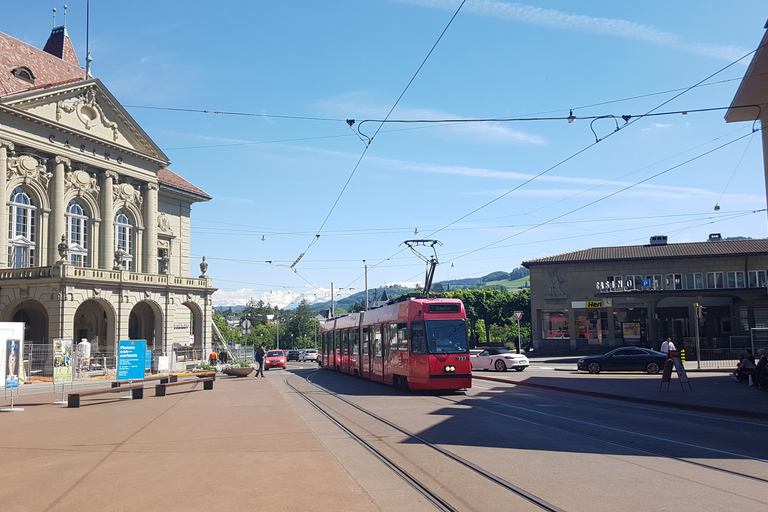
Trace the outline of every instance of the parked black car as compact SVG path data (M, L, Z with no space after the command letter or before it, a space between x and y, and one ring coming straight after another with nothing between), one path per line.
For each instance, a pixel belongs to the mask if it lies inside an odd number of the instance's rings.
M299 350L290 350L288 351L287 352L287 360L290 361L298 361L300 352Z
M603 355L586 357L578 360L576 369L594 374L598 374L602 371L644 371L650 374L656 374L663 368L666 360L666 354L649 349L639 347L627 346L612 350Z

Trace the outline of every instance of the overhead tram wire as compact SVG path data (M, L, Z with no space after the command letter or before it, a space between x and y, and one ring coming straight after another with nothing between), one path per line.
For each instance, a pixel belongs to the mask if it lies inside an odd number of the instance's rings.
M431 237L443 230L455 224L492 204L513 192L590 149L602 141L612 136L620 130L617 124L616 130L610 133L601 139L597 137L595 142L585 147L519 185L453 221L439 229L430 233L427 237ZM762 45L757 48L749 52L738 59L730 63L725 66L658 105L641 116L626 120L625 124L622 129L636 122L636 121L653 113L660 108L702 84L761 49ZM588 203L583 206L549 220L556 220L621 192L625 189L622 189L599 200ZM462 257L487 248L518 235L513 235L493 243L466 253ZM626 188L631 188L677 167L677 166L669 169L631 186ZM521 234L548 223L544 222L519 233ZM401 249L392 256L400 254L405 249ZM741 139L739 138L720 147L722 147ZM369 267L369 270L378 265L378 263ZM363 276L360 276L353 281L353 283L358 280ZM712 151L703 154L706 155Z
M752 135L752 133L749 133L732 140L674 166L668 168L642 180L573 209L522 231L476 249L467 252L460 256L448 261L454 261L479 251L487 249L497 244L510 239L559 219L605 200L669 172L730 145ZM757 130L762 130L762 127Z
M620 129L617 124L616 130L610 133L601 139L597 137L595 142L580 150L528 180L488 202L446 225L442 228L429 234L430 237L450 226L460 221L489 206L497 201L547 173L572 159L590 149L602 141L616 134ZM756 52L760 47L735 60L713 73L658 105L641 116L627 120L625 124L621 129L625 128L633 124L638 120L653 113L662 107L715 76Z
M383 126L383 122L376 131L373 136L369 138L362 153L332 206L315 235L306 248L292 264L290 268L294 268L321 236L321 232L335 209L348 186L376 136ZM412 84L441 40L467 0L463 0L420 65L400 95L395 102L385 118L389 118Z

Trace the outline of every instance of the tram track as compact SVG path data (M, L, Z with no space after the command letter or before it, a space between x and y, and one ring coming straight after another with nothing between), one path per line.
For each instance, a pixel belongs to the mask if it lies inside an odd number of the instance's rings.
M451 503L450 499L442 496L440 491L436 491L423 481L425 476L420 477L413 473L419 472L404 467L405 464L399 463L365 438L371 438L381 441L382 437L361 426L359 421L355 421L328 404L323 404L317 397L317 391L309 392L303 391L291 383L288 376L284 382L289 388L311 405L325 417L358 443L406 482L438 510L445 511L457 511L465 508L456 508L462 505L467 506L467 502ZM560 508L517 486L463 458L386 419L340 395L317 385L308 376L302 380L321 392L319 396L328 397L397 433L409 441L428 448L451 462L483 480L492 482L496 488L511 494L534 509L552 512L564 512ZM444 466L440 466L443 473L450 473ZM456 492L448 493L455 500Z

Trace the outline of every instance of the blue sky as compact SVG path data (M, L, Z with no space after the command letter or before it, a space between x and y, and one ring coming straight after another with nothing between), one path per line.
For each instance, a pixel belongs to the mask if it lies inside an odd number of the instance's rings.
M723 110L644 117L640 115L728 107L752 56L727 67L758 46L768 13L762 1L679 0L675 2L537 1L526 3L468 0L416 74L461 3L455 0L360 0L252 2L130 1L91 0L90 41L92 71L172 160L171 169L210 194L214 200L193 206L192 268L205 254L217 291L214 304L234 304L260 298L283 306L302 297L328 300L331 281L341 295L364 290L363 259L369 264L368 287L423 281L424 263L400 244L415 237L441 240L436 281L481 276L496 270L511 270L525 260L596 246L645 244L651 235L668 234L670 243L706 240L708 235L766 237L766 202L760 136L749 123L725 124ZM63 5L39 0L3 1L0 30L42 49L52 26L52 7L58 8L57 26L63 21ZM67 27L82 64L85 56L85 0L68 0ZM558 120L430 123L376 123L385 118L395 121L554 117ZM627 124L622 118L578 119L579 116L632 116ZM251 115L206 114L203 110ZM577 121L565 122L571 108Z

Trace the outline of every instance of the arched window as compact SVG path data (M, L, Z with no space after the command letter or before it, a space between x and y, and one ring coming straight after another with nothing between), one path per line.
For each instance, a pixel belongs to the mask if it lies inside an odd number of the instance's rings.
M71 200L68 205L66 214L67 228L67 239L69 247L68 252L70 263L75 266L84 267L89 267L88 234L88 218L85 214L83 209L75 200Z
M35 265L36 234L36 208L25 191L19 187L13 190L10 200L9 213L9 233L8 266L15 268L31 267Z
M121 264L128 270L133 270L132 260L133 244L132 236L133 228L128 217L121 210L117 212L114 220L115 238L115 251L122 250L122 259Z

